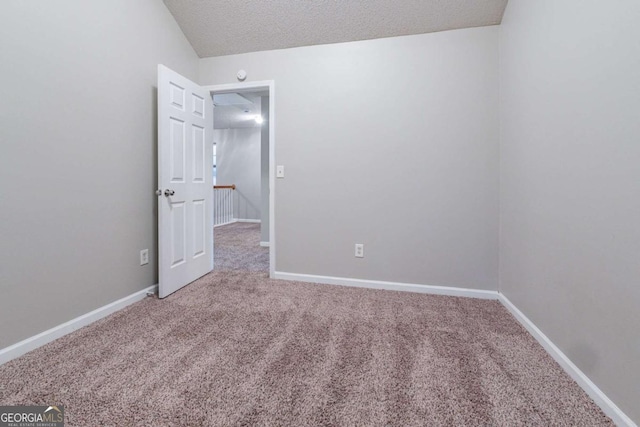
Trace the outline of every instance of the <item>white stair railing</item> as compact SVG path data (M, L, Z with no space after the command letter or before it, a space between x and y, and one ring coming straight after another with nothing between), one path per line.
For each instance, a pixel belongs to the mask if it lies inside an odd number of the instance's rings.
M234 222L235 217L234 214L234 203L235 185L215 185L214 187L214 227L217 226L227 224Z

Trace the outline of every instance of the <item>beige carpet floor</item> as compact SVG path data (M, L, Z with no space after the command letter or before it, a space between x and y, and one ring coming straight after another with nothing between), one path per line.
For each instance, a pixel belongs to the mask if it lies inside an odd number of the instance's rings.
M122 425L135 426L193 425L198 426L587 426L612 425L610 421L498 302L482 300L268 280L268 251L258 246L258 227L252 224L236 224L216 229L216 271L163 300L150 297L89 326L75 332L0 367L0 404L64 404L68 426Z

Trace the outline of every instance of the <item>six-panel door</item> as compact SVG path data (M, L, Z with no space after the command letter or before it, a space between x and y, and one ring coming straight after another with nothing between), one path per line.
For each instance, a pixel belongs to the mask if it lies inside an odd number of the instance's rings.
M158 71L158 179L160 189L158 217L159 229L159 296L163 298L212 270L213 265L212 157L213 105L210 95L207 91L184 77L159 64Z

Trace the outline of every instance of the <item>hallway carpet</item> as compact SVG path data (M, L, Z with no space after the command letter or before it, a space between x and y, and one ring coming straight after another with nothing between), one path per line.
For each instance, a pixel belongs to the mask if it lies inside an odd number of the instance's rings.
M259 247L257 225L236 224L215 230L219 250L217 270L162 301L150 297L89 326L75 332L0 367L0 405L29 404L64 405L68 426L124 425L137 426L179 425L210 426L594 426L613 424L498 302L472 299L269 280L266 273L268 250Z
M214 228L214 244L215 248L214 259L214 270L219 271L224 271L231 270L253 272L268 272L269 268L269 248L259 246L260 236L260 225L253 223L235 223Z

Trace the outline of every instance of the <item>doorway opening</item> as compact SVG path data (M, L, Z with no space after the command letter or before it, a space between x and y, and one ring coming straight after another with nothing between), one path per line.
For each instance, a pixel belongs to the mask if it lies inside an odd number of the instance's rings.
M210 93L214 104L213 121L213 168L212 172L214 185L213 207L214 223L214 270L244 263L246 268L256 271L268 271L271 278L275 270L274 194L272 190L275 176L274 155L274 104L273 81L210 86L204 86Z

